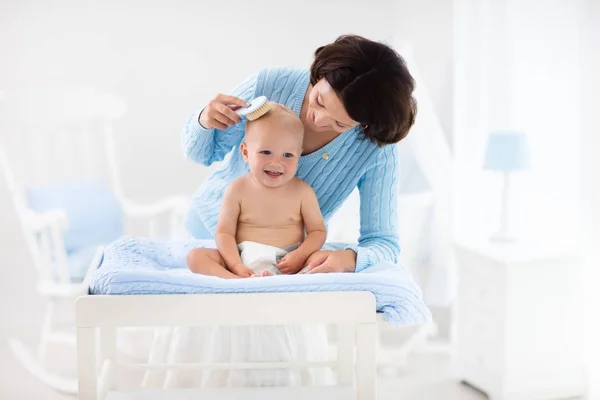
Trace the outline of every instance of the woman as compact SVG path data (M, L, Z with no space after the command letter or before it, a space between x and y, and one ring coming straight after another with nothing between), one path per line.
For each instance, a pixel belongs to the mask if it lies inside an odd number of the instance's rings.
M247 171L239 150L244 132L243 123L234 111L256 97L263 95L270 100L286 105L300 116L305 128L302 156L299 161L297 176L311 185L316 193L326 222L358 185L360 195L360 236L357 245L348 245L336 250L322 250L309 257L306 272L358 272L379 262L396 262L400 251L396 210L396 198L398 191L398 158L394 144L405 138L415 119L416 102L412 95L415 84L402 58L391 47L354 35L340 36L335 42L318 48L311 69L273 68L262 70L238 86L231 95L218 94L200 113L193 114L187 122L182 138L183 150L188 158L208 166L224 157L233 150L231 157L205 181L194 196L186 225L191 234L198 238L213 237L224 191L229 183Z
M234 111L252 99L262 95L293 110L300 117L305 129L302 155L298 163L297 176L311 185L317 196L323 217L327 221L357 186L361 192L360 233L358 245L344 245L334 250L320 250L308 259L306 268L309 273L332 272L358 272L380 262L396 262L400 251L397 226L396 199L398 191L398 159L395 144L406 136L415 119L416 105L413 95L414 82L402 58L388 46L357 36L341 36L333 43L317 49L311 69L272 68L259 71L236 88L231 95L219 94L200 112L190 116L183 133L182 146L187 158L208 166L231 153L227 161L206 180L194 196L186 224L191 234L197 238L213 238L224 192L230 182L248 171L239 149L244 133L244 123ZM326 326L290 326L226 327L198 328L187 336L187 347L182 343L177 361L227 362L254 361L323 361L328 360ZM331 383L332 375L330 369L282 370L209 371L189 377L204 387L324 385Z

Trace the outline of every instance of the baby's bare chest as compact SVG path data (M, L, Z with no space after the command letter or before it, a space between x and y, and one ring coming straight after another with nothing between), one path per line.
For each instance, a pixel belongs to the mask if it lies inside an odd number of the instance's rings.
M270 226L277 225L294 225L302 221L301 214L301 199L287 196L264 196L257 195L245 197L242 201L239 220L243 223L257 225L266 225Z

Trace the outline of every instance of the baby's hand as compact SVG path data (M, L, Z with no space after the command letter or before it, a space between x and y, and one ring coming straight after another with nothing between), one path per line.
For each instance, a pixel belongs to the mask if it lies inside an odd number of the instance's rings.
M231 268L231 272L234 274L239 276L243 278L251 277L251 276L255 275L254 271L243 264L237 264Z
M284 257L277 262L277 267L282 274L295 274L299 272L303 268L307 258L297 251L292 251L284 256Z

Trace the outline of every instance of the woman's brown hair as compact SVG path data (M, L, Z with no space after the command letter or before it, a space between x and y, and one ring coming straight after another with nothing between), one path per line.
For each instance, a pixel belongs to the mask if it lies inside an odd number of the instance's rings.
M389 46L355 35L345 35L339 37L332 43L318 48L315 52L315 58L310 70L310 81L313 86L321 79L325 78L337 94L350 117L361 124L367 138L379 145L397 143L405 137L414 123L417 110L417 105L413 95L415 84L403 58Z

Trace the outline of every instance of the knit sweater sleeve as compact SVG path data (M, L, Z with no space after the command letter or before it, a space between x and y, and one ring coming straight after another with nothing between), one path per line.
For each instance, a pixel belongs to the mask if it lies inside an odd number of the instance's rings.
M360 198L360 234L357 246L346 247L357 252L356 268L355 272L359 272L377 263L385 261L393 263L397 263L400 251L397 206L399 175L398 171L399 165L396 145L386 145L376 164L364 173L358 183Z
M181 136L181 147L187 159L208 166L217 161L221 161L232 149L240 141L244 134L244 124L239 123L224 130L204 128L199 122L199 117L201 110L191 115L187 120ZM247 79L233 90L230 94L250 102L253 98L255 93L257 80L257 74Z

